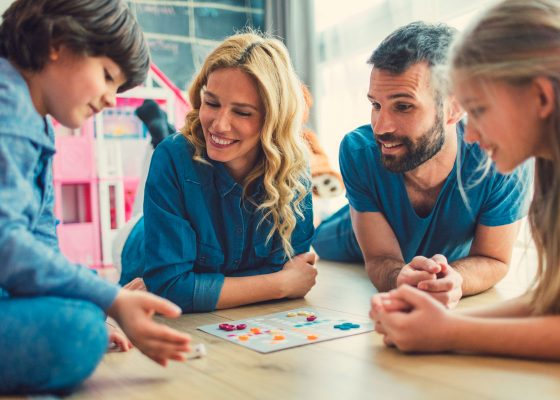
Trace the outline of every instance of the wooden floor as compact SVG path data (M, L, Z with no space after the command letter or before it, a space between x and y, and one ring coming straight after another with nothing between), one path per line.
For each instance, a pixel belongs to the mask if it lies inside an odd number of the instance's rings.
M221 340L197 330L198 325L218 323L306 306L347 313L351 316L367 316L370 296L375 292L361 266L320 262L318 283L305 299L262 304L205 314L186 315L175 321L170 321L169 325L191 334L194 343L204 343L208 351L207 357L182 363L172 363L166 368L159 367L136 351L108 354L90 379L70 399L342 399L556 399L560 398L560 363L552 363L490 357L459 355L420 355L408 356L383 346L379 335L374 332L305 346L264 355ZM510 298L523 292L534 271L534 251L516 248L515 261L507 277L495 288L483 294L462 300L460 308Z

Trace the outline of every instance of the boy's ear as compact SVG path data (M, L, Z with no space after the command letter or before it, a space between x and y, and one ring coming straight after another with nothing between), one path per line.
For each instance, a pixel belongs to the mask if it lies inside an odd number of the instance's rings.
M63 46L61 44L57 43L53 43L52 45L51 43L49 54L49 60L51 61L55 61L59 59L61 50Z
M447 97L445 109L446 109L446 125L453 125L459 122L463 117L465 113L459 102L455 96L451 95Z
M551 80L547 77L542 76L534 79L533 84L536 91L536 95L538 96L537 108L538 116L543 119L547 118L554 112L556 105L556 94L555 90L554 85Z
M51 48L49 52L49 59L50 61L54 61L58 60L59 56L59 51L53 48Z

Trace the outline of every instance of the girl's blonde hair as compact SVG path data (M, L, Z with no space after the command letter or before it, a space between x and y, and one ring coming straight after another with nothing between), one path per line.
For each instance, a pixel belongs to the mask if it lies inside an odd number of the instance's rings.
M256 83L259 95L263 103L265 112L264 121L260 138L260 156L251 172L245 177L242 183L245 199L249 189L259 178L263 176L264 199L257 205L263 216L260 222L269 219L272 223L272 228L267 237L268 242L277 231L287 255L291 257L294 253L291 241L291 236L297 222L297 217L303 219L303 201L310 190L307 156L302 135L302 120L305 106L300 82L295 73L287 50L281 41L256 32L250 31L230 36L208 56L189 90L190 102L193 108L187 115L182 133L195 148L194 159L203 162L206 148L199 116L201 104L201 92L207 83L209 75L214 71L224 68L237 68L252 77Z
M555 87L555 111L548 122L548 141L553 158L549 160L538 158L535 163L535 191L528 215L532 234L538 253L538 272L532 299L535 314L560 314L560 0L506 0L489 9L460 39L453 48L451 59L452 76L463 79L492 80L503 81L513 85L521 85L529 83L537 77L548 77Z

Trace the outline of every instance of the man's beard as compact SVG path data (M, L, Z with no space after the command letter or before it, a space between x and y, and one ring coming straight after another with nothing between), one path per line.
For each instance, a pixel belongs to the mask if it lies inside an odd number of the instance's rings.
M414 142L409 137L403 137L388 133L380 135L376 135L376 139L386 142L399 142L406 147L406 153L400 156L381 154L382 163L390 172L401 173L406 172L414 169L430 159L440 151L445 141L443 121L443 113L440 108L436 116L436 120L433 126L426 131L419 139Z

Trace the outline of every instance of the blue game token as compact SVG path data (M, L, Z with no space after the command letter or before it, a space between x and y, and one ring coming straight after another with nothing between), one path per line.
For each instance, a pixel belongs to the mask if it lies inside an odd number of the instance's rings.
M334 328L342 330L348 330L353 329L360 328L360 325L349 322L346 322L342 324L335 325Z

